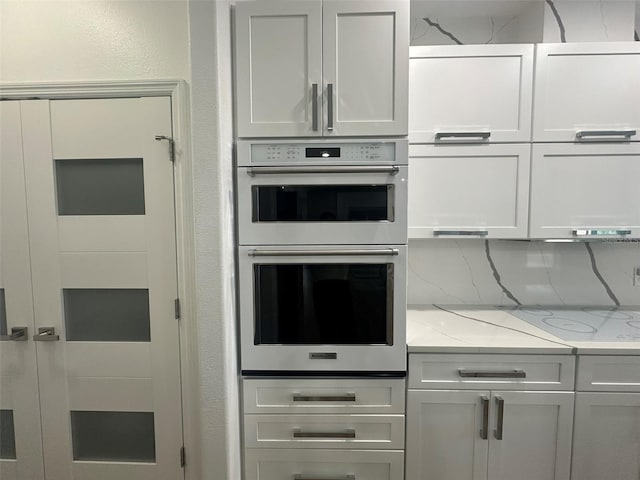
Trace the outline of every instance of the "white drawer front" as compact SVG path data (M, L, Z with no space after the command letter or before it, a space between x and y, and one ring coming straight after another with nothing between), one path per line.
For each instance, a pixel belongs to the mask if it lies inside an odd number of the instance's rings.
M327 415L245 415L244 420L245 444L246 448L299 448L374 449L404 449L404 415L341 415L337 416Z
M245 459L245 480L382 480L401 480L404 476L403 468L404 458L403 452L393 451L367 451L355 450L347 451L325 450L293 450L247 449Z
M573 356L531 355L450 355L413 354L409 355L409 389L502 389L525 390L574 390L575 361Z
M404 379L342 379L247 379L243 380L244 413L335 413L382 413L387 414L404 412L405 384Z
M582 391L609 391L632 392L640 392L640 356L580 356L578 360L577 385L575 390Z

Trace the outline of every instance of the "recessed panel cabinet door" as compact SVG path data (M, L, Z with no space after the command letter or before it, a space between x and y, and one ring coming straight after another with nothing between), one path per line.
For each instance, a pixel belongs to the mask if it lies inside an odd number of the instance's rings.
M0 479L5 480L42 480L44 474L43 465L40 418L40 405L38 387L35 343L30 340L34 330L34 322L25 192L21 119L21 104L16 101L1 101L0 106L0 425Z
M323 66L324 88L324 135L358 136L367 135L406 135L408 130L408 68L409 2L403 1L324 1L323 6Z
M266 2L238 2L236 9L236 80L237 131L238 137L265 137L322 136L321 120L322 44L322 1L271 1Z
M157 135L171 137L170 101L169 97L123 99L31 101L22 102L26 182L36 333L45 465L48 480L174 480L183 477L179 455L182 439L178 327L173 306L177 290L173 193L173 165L170 160L168 143L154 140Z

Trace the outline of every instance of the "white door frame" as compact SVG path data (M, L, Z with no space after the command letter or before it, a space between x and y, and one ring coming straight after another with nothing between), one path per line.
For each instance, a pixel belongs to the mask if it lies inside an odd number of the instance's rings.
M198 349L195 284L195 244L194 231L192 166L189 121L189 101L187 84L184 80L169 79L165 80L73 82L61 83L0 83L0 100L54 99L119 98L149 96L171 96L173 139L175 147L175 190L177 265L178 269L178 289L181 309L180 330L180 346L182 390L183 431L185 448L189 455L190 463L198 464L200 459L194 458L199 450L196 446L200 443L197 426L199 421L198 386ZM187 468L185 478L192 478Z

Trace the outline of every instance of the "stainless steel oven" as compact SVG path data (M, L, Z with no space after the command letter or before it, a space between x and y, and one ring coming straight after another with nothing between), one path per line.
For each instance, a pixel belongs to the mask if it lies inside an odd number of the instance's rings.
M238 142L237 201L239 244L243 245L394 244L404 244L407 240L407 145L405 140L371 141L343 141L339 143L315 140L311 142L290 141L279 143L260 141Z
M280 246L239 246L239 286L241 341L241 362L243 371L406 371L405 329L406 301L406 245L370 245Z

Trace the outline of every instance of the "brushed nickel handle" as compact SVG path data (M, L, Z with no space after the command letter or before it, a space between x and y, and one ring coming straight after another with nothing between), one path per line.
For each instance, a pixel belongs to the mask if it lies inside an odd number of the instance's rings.
M312 86L312 131L318 131L318 83L313 83Z
M37 329L37 334L33 336L33 341L57 341L60 339L59 335L55 334L55 327L41 327Z
M400 254L398 249L389 248L387 249L318 249L295 250L268 250L256 249L248 251L248 255L254 257L287 257L310 256L396 256Z
M343 476L335 477L328 477L308 476L299 474L295 474L293 478L295 480L356 480L356 476L351 474Z
M482 426L480 431L480 435L481 439L486 440L488 439L489 421L489 416L490 400L488 396L481 396L482 408Z
M487 230L437 230L433 232L434 237L435 236L472 236L485 237L489 234Z
M293 402L356 402L356 393L349 393L342 395L305 395L298 393L294 393L292 398Z
M321 439L329 439L333 438L342 439L356 439L356 434L355 429L346 429L345 431L335 432L314 432L304 431L300 429L293 429L293 438Z
M576 140L591 140L600 138L604 137L610 140L617 140L611 137L623 137L618 139L619 140L630 140L632 136L636 136L637 132L636 130L592 130L588 131L585 130L581 131L576 131Z
M435 137L436 140L442 140L447 138L462 139L473 139L486 140L490 138L492 132L486 131L479 132L436 132Z
M499 396L495 396L498 411L497 414L497 427L494 432L494 436L496 440L503 440L504 418L504 407L505 403L503 398Z
M334 125L333 115L334 115L333 97L334 93L333 92L334 87L331 83L327 85L327 95L328 99L327 103L328 107L328 114L327 131L333 131Z
M572 235L577 237L598 236L622 236L631 235L632 231L629 229L575 229L571 231Z
M507 370L501 371L491 371L460 369L458 369L458 373L461 378L526 378L526 372L520 369Z
M28 341L28 327L11 327L11 333L7 335L0 335L0 341Z
M288 167L250 167L246 168L246 173L251 176L276 174L280 175L285 174L334 174L357 173L387 173L391 175L396 175L399 171L399 166L377 166L310 166Z

